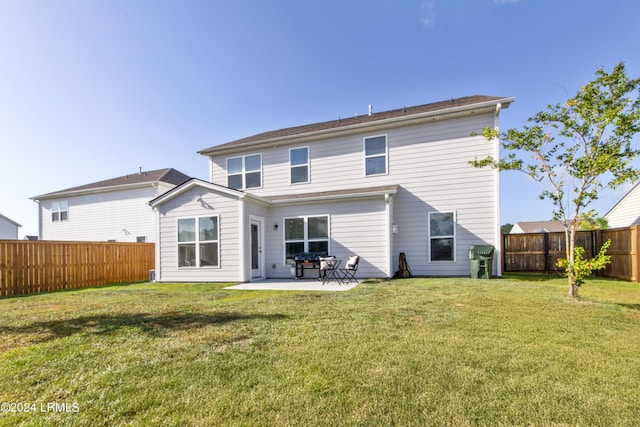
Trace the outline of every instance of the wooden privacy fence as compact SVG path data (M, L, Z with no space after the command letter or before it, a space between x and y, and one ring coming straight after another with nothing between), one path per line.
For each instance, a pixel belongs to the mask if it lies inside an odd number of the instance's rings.
M556 265L558 258L566 258L565 232L554 233L504 234L502 240L502 272L531 272L562 273ZM595 273L599 276L615 278L632 281L640 282L640 225L631 227L605 230L581 231L577 233L576 244L585 248L585 258L591 258L598 253L604 242L610 240L611 244L606 254L611 256L611 261L604 270Z
M14 240L0 240L0 297L76 288L88 287L136 281L148 280L150 270L154 268L154 243L148 243L28 241Z

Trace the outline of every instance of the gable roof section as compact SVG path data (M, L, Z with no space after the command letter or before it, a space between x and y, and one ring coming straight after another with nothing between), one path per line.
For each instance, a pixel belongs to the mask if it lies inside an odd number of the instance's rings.
M157 207L187 191L199 187L209 191L220 193L240 199L248 196L255 200L265 204L269 201L249 193L209 182L195 178L191 178L191 179L177 186L147 203L153 208Z
M19 228L23 226L22 225L1 214L0 215L0 219L2 219L14 225Z
M46 199L73 195L124 189L130 187L138 187L157 182L161 182L173 185L178 185L190 179L190 177L172 168L156 170L136 173L83 185L41 195L32 197L33 200Z
M320 138L327 134L353 131L379 124L387 126L398 125L412 120L444 118L465 112L469 114L480 110L495 111L497 105L501 103L501 108L507 108L515 98L510 98L481 95L470 96L411 107L407 107L373 114L335 120L265 132L198 151L201 155L212 155L257 146L261 144L268 144L302 138Z

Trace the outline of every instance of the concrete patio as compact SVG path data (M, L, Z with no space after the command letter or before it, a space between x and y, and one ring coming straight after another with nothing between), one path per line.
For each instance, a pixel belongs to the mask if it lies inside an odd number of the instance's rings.
M347 291L352 289L358 284L352 282L348 284L340 284L335 281L330 281L323 285L322 281L310 279L303 279L299 280L291 279L263 279L226 287L223 289L230 290L271 290L294 291Z

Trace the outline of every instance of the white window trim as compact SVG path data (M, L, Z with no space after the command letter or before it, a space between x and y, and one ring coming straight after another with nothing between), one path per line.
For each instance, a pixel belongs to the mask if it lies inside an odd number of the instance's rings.
M311 151L309 146L302 146L300 147L294 147L289 149L289 166L290 184L293 185L305 184L310 183L311 170L310 169L310 161ZM307 150L307 161L305 164L293 165L291 163L291 153L293 150L304 149L305 147ZM298 182L292 182L292 169L296 167L302 167L307 166L307 180Z
M69 221L69 204L68 200L64 200L60 201L53 201L51 204L51 222L65 222ZM53 219L53 214L57 212L58 214L58 220ZM62 212L66 212L66 219L62 219ZM66 208L64 211L62 208L62 204L66 204Z
M388 134L381 134L379 135L373 135L367 136L363 138L363 152L364 156L363 171L365 177L378 176L388 175L389 171L389 151ZM366 141L369 139L377 138L380 137L385 137L385 151L384 155L385 159L385 173L367 174L367 159L372 158L381 157L383 154L379 154L367 156L366 151Z
M304 243L304 247L303 252L309 252L309 242L320 242L327 241L327 253L331 254L331 216L328 214L320 214L316 215L310 215L292 216L284 217L282 221L283 258L283 265L287 265L286 243ZM320 217L327 217L327 238L318 239L320 238L309 239L308 234L308 218L317 218ZM286 221L290 219L300 219L300 218L304 219L304 239L298 239L286 240L285 230L286 232Z
M453 210L448 211L432 211L428 213L427 233L428 235L428 263L453 263L457 260L456 256L457 248L457 211ZM453 215L453 235L431 236L431 214L446 214L450 213ZM432 260L431 247L431 243L432 239L443 239L446 238L453 238L453 260Z
M246 174L249 173L260 172L260 187L251 187L251 189L259 188L263 188L264 182L263 166L263 162L262 153L253 153L251 154L229 157L225 159L225 170L227 178L226 184L228 187L229 181L229 176L242 175L242 188L239 190L247 190L246 181ZM260 169L256 170L246 171L246 157L259 156L260 158ZM229 160L237 159L242 158L242 171L239 173L229 174Z
M179 265L179 246L182 244L195 244L196 253L195 254L198 265L200 259L199 255L200 247L199 243L201 243L199 239L199 222L200 218L210 218L215 217L217 222L217 241L204 241L203 243L217 242L217 253L218 265L201 266L197 265L193 266L183 266L177 265L178 269L221 269L221 253L220 230L220 215L201 215L199 216L185 216L176 218L175 226L176 234L176 260ZM178 233L179 221L184 219L196 219L196 223L195 232L196 240L194 241L180 242Z

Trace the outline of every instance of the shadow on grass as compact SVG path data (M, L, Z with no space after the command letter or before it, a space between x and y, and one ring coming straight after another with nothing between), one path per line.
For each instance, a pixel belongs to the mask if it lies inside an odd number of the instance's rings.
M634 304L618 303L619 306L629 309L633 310L640 311L640 304Z
M170 313L155 315L145 313L85 316L70 319L36 322L28 325L11 327L0 327L0 334L24 334L33 336L32 342L40 343L77 334L88 333L99 335L113 335L124 329L132 329L153 337L161 337L170 331L192 330L214 325L222 325L234 322L248 320L266 320L273 321L285 319L289 316L278 314L269 315L255 314L243 314L232 312L222 312L213 314L189 313Z

